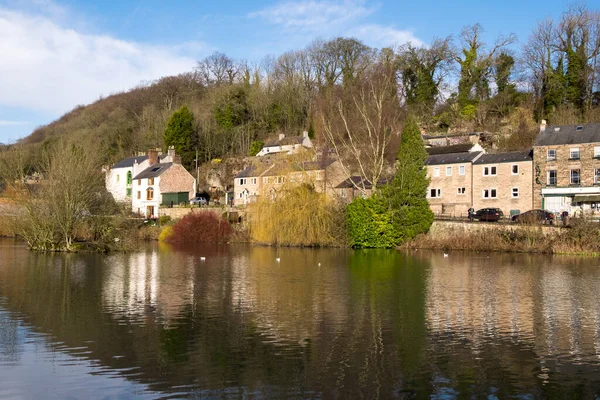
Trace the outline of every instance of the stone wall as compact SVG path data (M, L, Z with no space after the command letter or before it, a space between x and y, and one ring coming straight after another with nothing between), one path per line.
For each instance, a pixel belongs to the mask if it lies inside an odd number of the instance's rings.
M433 236L446 236L450 234L460 235L462 233L467 233L480 232L484 234L485 232L498 231L498 229L522 230L526 231L532 229L532 226L526 225L520 225L512 223L491 223L469 222L445 221L434 221L429 231L428 235ZM558 233L564 228L559 226L545 225L536 225L535 228L540 229L542 233L546 235Z

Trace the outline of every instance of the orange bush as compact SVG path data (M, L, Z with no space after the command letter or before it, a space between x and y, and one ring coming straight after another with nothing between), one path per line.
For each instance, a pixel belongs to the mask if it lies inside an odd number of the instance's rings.
M198 243L221 243L228 242L233 230L229 223L210 212L200 212L196 213L191 213L187 215L180 220L173 226L171 234L165 241L172 244L187 245Z

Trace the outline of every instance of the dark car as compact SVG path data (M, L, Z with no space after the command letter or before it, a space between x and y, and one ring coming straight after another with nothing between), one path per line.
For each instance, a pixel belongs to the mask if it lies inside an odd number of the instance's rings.
M517 223L540 224L552 224L554 220L554 214L548 211L539 209L536 209L512 216L512 221Z
M477 210L474 215L474 219L481 221L485 221L496 222L503 218L503 213L501 209L497 208L482 208L484 209Z

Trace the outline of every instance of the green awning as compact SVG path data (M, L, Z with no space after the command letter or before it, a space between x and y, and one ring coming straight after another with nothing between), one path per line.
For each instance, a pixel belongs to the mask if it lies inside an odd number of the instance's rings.
M600 202L600 195L575 195L573 199L573 202L578 203L585 203Z

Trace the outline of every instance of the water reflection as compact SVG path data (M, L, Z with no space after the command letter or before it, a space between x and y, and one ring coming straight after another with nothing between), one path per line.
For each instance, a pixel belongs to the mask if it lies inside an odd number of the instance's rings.
M35 384L35 378L14 372L34 368L44 376L45 393L60 393L55 396L77 395L75 388L86 388L87 397L105 397L101 376L119 377L109 385L116 396L135 397L279 398L398 398L509 397L594 397L599 393L600 305L597 293L600 275L596 260L497 255L453 254L446 258L436 254L335 250L278 249L242 246L209 246L190 251L154 249L131 254L95 255L46 255L31 253L9 241L0 241L0 376L10 383L0 397L9 397L26 386ZM69 374L53 371L48 365L70 366ZM64 387L65 380L73 385L72 393Z

